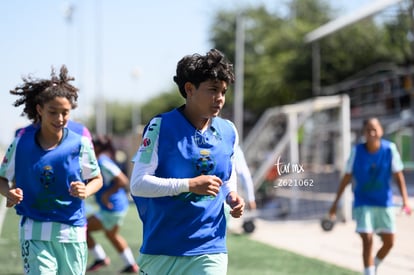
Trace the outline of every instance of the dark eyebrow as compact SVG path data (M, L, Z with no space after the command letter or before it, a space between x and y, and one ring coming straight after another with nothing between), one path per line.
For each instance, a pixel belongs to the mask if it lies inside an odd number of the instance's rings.
M47 110L51 110L55 111L60 110L65 111L69 111L72 109L66 108L58 108L54 106L49 105L47 108Z

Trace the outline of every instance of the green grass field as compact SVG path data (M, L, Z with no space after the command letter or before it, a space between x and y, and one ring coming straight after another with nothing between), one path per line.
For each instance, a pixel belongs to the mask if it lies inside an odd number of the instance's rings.
M284 274L289 275L303 274L310 275L349 275L358 273L327 263L266 245L249 239L248 235L229 235L228 239L229 259L228 275L245 275L249 274L268 275L280 275ZM22 274L22 270L20 256L20 250L18 244L18 218L13 209L7 211L0 237L0 274L9 275L13 275ZM131 205L121 232L128 242L136 257L140 246L141 236L141 225L138 218L135 206ZM117 274L119 270L124 266L114 249L100 232L93 235L100 241L107 253L111 259L111 264L100 271L91 274L105 275L104 274L110 275Z

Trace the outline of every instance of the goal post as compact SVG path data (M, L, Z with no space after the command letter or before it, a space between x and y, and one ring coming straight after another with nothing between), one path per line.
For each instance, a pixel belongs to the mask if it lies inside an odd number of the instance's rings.
M350 152L351 142L350 113L350 101L347 94L317 97L297 103L272 108L267 110L249 133L242 145L247 161L251 170L256 191L273 192L277 196L289 197L291 212L295 212L300 206L301 200L305 193L308 201L310 191L313 195L316 201L318 197L326 203L333 200L333 190L337 189L339 182L339 176L343 170ZM352 196L350 188L345 193L341 202L341 213L345 219L349 219L351 215L351 206ZM329 173L330 177L320 176ZM313 186L309 186L311 181Z

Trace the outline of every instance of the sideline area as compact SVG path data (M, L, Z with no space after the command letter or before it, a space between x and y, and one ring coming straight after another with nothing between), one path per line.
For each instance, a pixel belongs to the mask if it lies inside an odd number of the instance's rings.
M362 273L362 250L360 237L355 232L355 225L353 221L342 223L337 223L334 227L332 231L326 232L322 230L319 220L297 221L272 221L261 219L255 219L256 228L250 236L252 239L306 256L315 258L357 271ZM410 275L414 274L414 263L413 258L414 248L413 243L414 215L408 216L402 214L397 216L397 230L395 246L378 270L378 275L398 274L399 275ZM375 237L374 245L377 249L380 244L380 239ZM410 197L411 206L414 206L414 198ZM232 227L236 226L234 223Z

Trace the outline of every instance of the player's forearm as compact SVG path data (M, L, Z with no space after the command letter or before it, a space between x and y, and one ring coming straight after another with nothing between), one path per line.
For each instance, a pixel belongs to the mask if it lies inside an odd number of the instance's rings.
M408 204L408 194L407 192L405 180L404 176L402 172L397 172L395 176L397 185L401 195L403 202L404 205Z
M119 174L113 179L114 183L114 188L118 189L123 188L124 188L128 187L129 183L129 179L128 178L125 174L121 172L120 174Z
M7 197L7 195L10 189L9 183L7 179L0 177L0 194L4 196L5 197Z
M189 191L189 179L183 178L184 179L176 178L161 178L150 175L135 175L133 174L131 178L131 183L130 190L132 195L142 197L158 197L178 195L178 194Z
M112 183L108 189L104 192L109 196L111 196L111 195L116 193L119 190L125 188L127 188L129 181L127 177L122 173L118 175L112 180Z
M337 204L343 193L347 185L350 183L352 176L351 174L345 174L342 179L339 187L334 201L334 205L338 205Z
M88 197L92 196L94 194L102 188L103 182L101 174L98 175L98 176L94 178L89 181L88 182L85 188L86 188L86 192Z
M229 179L228 180L223 182L223 184L221 188L224 194L226 198L230 192L236 192L237 194L237 175L234 169L233 169Z

